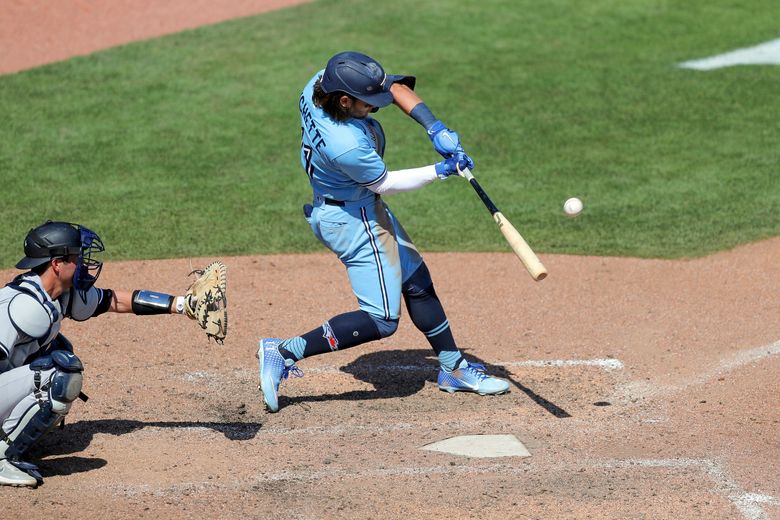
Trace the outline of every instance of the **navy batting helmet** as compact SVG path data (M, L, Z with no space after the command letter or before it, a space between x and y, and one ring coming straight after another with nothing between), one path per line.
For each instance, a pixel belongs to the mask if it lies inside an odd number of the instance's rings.
M389 90L390 86L395 82L407 84L410 88L414 88L415 78L411 76L393 75L387 75L381 65L372 58L359 52L347 51L334 55L328 62L320 83L322 89L326 94L337 91L344 92L370 105L377 107L383 107L393 103L393 97Z

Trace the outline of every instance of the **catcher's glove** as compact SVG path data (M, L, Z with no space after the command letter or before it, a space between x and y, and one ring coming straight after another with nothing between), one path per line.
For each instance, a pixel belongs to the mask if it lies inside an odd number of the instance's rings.
M217 343L223 343L227 330L227 310L226 293L227 267L221 262L215 261L202 270L193 270L190 275L197 274L198 278L189 286L184 297L184 313L189 317L197 321L200 327L205 330L208 338L214 338Z

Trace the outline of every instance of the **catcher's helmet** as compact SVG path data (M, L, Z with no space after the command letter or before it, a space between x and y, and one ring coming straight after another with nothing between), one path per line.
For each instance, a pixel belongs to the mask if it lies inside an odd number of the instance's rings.
M81 234L78 228L66 222L59 222L47 221L47 222L29 231L24 242L24 249L25 257L16 264L17 269L30 269L43 264L54 258L72 255L80 255L82 247Z
M394 82L406 83L410 88L414 88L415 78L410 76L392 75L388 76L381 65L372 58L364 54L351 51L335 54L328 62L321 80L320 86L325 93L329 93L337 91L344 92L370 105L377 107L385 107L394 101L389 89Z
M25 257L16 264L17 269L33 269L55 258L73 255L78 255L78 265L73 278L73 285L84 296L85 292L94 285L102 269L103 263L94 256L104 251L104 246L99 236L89 229L79 225L58 221L48 221L29 231L25 239L24 246Z

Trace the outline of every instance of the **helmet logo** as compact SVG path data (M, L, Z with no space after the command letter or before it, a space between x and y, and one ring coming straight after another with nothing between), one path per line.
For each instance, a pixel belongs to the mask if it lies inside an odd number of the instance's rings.
M370 84L366 86L366 91L370 93L383 88L386 77L383 70L377 63L373 62L369 62L365 64L367 69L368 75L371 79L377 78L381 75L383 80L377 85Z

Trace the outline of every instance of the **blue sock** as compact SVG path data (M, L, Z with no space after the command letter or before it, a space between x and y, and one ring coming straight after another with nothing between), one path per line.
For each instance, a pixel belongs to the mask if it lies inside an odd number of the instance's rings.
M302 337L297 336L284 341L279 348L280 353L287 359L292 359L294 362L303 359L306 342Z
M460 364L463 357L456 344L443 308L436 294L427 266L423 263L408 280L403 283L402 290L407 309L412 320L417 329L421 331L439 358L441 366L448 370L452 370Z
M284 341L280 346L279 350L283 357L297 361L315 355L337 350L341 350L382 338L375 322L367 312L360 310L338 315L325 322L322 326L316 328L304 334Z
M448 371L452 371L456 368L462 368L463 363L467 363L458 350L454 351L441 351L438 355L440 366Z

